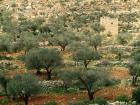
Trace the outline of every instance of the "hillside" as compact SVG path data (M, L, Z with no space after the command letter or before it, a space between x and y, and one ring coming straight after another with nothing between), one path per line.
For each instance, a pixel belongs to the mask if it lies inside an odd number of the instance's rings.
M140 103L140 0L0 0L0 105L139 105Z
M115 10L122 11L128 11L130 8L135 11L139 10L140 7L138 6L140 5L139 1L131 1L131 0L127 2L119 1L115 0L111 2L111 0L105 0L107 1L101 0L94 0L96 1L88 0L80 0L80 2L77 0L1 0L1 6L3 6L7 9L13 11L15 17L17 17L19 15L24 15L30 18L35 18L37 16L42 16L46 18L48 18L54 14L63 14L69 12L69 9L75 8L76 5L79 5L79 8L81 8L87 11L91 11L93 9L103 9L107 11ZM108 3L109 1L109 5Z

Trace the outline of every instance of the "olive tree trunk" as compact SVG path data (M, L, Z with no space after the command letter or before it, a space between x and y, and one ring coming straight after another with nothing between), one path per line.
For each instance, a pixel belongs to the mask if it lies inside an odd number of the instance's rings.
M25 105L28 105L28 102L29 98L30 97L26 96L24 98Z
M47 78L48 80L52 80L52 70L49 70L49 68L46 68L47 74Z

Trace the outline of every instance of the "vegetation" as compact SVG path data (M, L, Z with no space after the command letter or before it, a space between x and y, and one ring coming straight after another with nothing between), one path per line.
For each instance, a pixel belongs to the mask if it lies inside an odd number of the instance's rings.
M33 68L37 69L37 74L39 74L41 68L45 68L47 72L47 77L49 80L52 79L52 70L54 70L54 68L61 65L62 63L62 58L59 52L55 49L42 49L35 51L34 49L31 53L30 51L28 55L27 53L26 60L26 62L28 66Z
M133 92L133 96L132 96L135 101L137 101L138 105L140 102L140 96L139 92L140 94L140 89L139 88L137 89Z
M132 78L132 85L135 86L136 86L137 80L140 75L139 73L140 71L140 65L131 65L130 68L130 73L133 77Z
M109 102L116 101L123 102L136 101L139 105L140 79L139 81L140 73L140 29L139 22L140 18L139 7L140 1L138 0L136 4L135 1L131 2L131 0L123 0L117 3L113 0L55 0L39 1L31 0L33 1L22 0L14 1L0 0L0 104L5 105L13 105L20 104L23 100L25 105L33 104L44 105L55 105L60 104L77 105L87 105L92 104L105 105Z
M8 98L7 88L7 85L9 80L3 75L0 75L0 83L3 88L5 92L5 94Z
M35 77L31 75L27 74L23 74L25 75L17 75L15 76L9 81L8 86L8 92L9 96L13 98L14 99L22 98L20 99L24 100L25 104L26 105L28 105L29 97L30 97L39 93L40 93L40 88L41 90L39 83Z
M101 89L102 87L110 85L109 80L103 76L96 73L97 72L90 71L86 71L88 72L85 72L79 75L78 79L79 79L82 84L83 84L88 93L89 100L93 100L94 98L95 93Z
M72 86L73 82L72 84L72 81L77 78L77 73L72 71L71 72L67 71L62 71L58 73L58 77L62 80L64 81L64 87L66 92L68 92L68 87Z
M95 97L94 103L98 104L99 105L106 105L107 103L105 99L98 97L96 99Z
M40 74L40 70L42 67L41 59L40 58L39 54L39 50L33 50L31 51L26 55L25 60L27 67L29 67L37 70L36 74L38 74L36 75Z
M54 101L49 101L51 102L48 102L42 105L56 105L58 104Z
M100 59L100 55L96 52L94 52L91 50L87 48L82 48L84 49L80 49L74 53L73 58L74 60L78 62L82 62L84 65L86 69L88 65L92 60L96 60Z
M96 52L97 50L97 48L100 44L101 46L102 40L102 36L98 35L96 35L92 37L90 42L91 46L93 46L95 50Z
M127 96L125 95L120 95L122 96L118 96L116 99L116 101L123 102L129 102L129 100Z

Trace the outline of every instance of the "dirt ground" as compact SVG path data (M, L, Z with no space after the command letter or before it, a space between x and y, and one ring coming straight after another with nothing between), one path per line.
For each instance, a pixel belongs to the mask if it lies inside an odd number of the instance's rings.
M50 101L54 101L58 103L58 105L67 105L68 102L74 100L83 100L88 99L87 92L83 91L84 92L80 92L75 94L46 94L38 96L33 97L29 99L29 105L40 105L46 102ZM108 100L112 100L112 101L116 99L116 97L122 95L126 95L130 97L128 98L131 98L133 89L132 87L124 87L126 88L120 87L113 87L115 88L108 87L110 88L106 88L99 91L94 95L97 97L102 97ZM10 104L9 102L9 105L13 105L14 103L15 102L11 102Z
M114 67L111 72L111 78L120 80L125 79L126 79L130 78L129 71L127 68L123 67Z
M29 103L29 105L40 105L46 102L53 100L57 102L58 104L59 105L67 105L68 102L74 100L83 100L88 99L87 93L84 91L82 92L81 92L74 94L45 94L38 96L37 96L30 98ZM107 87L109 88L105 88L97 92L95 95L96 96L102 97L108 100L115 100L116 97L122 95L126 95L130 97L132 96L132 94L133 88L131 87ZM130 76L127 68L121 67L114 67L111 72L111 78L117 79L119 80L126 79L130 78ZM9 77L14 76L16 74L23 74L28 72L25 70L21 69L19 70L14 70L6 72L5 75ZM18 66L23 67L26 65L23 62L16 60L12 62L15 62ZM23 54L23 52L19 52L21 53L17 53L5 54L9 56L13 56L15 57ZM69 53L67 53L65 57L66 59L68 55L69 57ZM11 104L15 102L11 102L10 104L9 102L9 105L13 105L14 104ZM28 71L30 73L36 74L32 72L34 71ZM41 78L40 76L39 78ZM0 98L1 100L1 96ZM45 77L45 74L44 75Z
M74 100L76 100L87 99L88 97L86 92L80 92L82 93L73 94L69 95L69 94L60 95L56 94L48 94L35 97L32 97L29 102L29 105L39 105L49 101L54 100L59 104L57 105L67 105L68 102ZM96 96L102 97L108 100L115 100L116 97L122 95L126 95L130 97L131 97L132 93L132 87L108 87L110 88L106 88L101 90L96 93ZM112 78L119 79L126 79L130 77L130 76L127 69L126 68L122 68L118 67L120 68L114 68L111 72L111 74ZM17 70L17 71L15 70L14 72L12 71L9 72L5 75L9 76L17 74L22 74L27 73L23 70ZM11 105L10 103L9 105Z
M0 55L11 57L15 57L20 56L25 54L26 53L22 51L20 52L14 53L10 53L4 52L6 53L0 53Z

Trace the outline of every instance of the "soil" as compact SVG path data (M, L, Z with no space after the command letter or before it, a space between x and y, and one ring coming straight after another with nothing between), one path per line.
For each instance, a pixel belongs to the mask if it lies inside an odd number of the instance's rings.
M74 100L83 100L88 99L87 93L86 91L82 91L84 92L80 92L75 94L44 94L39 96L31 97L29 101L29 105L40 105L46 102L53 100L57 102L58 104L59 105L67 105L68 102ZM94 95L97 97L102 97L108 100L112 100L112 101L116 99L116 97L122 95L126 95L131 98L133 89L132 87L107 87L109 88L105 88L99 91ZM129 72L127 68L121 67L114 67L112 71L111 72L111 78L117 79L119 80L126 79L130 78ZM25 70L21 69L19 70L12 70L5 73L5 74L7 77L11 77L15 75L16 74L23 74L28 72ZM26 67L24 66L26 65L22 62L17 60L12 61L14 62L19 66L22 68ZM21 53L16 53L6 54L9 56L13 56L15 57L23 54L23 52L19 52ZM40 79L45 78L46 76L46 71L44 71L41 76L36 76ZM30 73L35 75L35 71L31 70L32 71L28 71ZM67 58L70 54L68 53L67 52L65 58ZM10 102L9 105L13 105L14 102ZM0 97L1 100L3 98L1 97Z
M46 94L38 96L32 97L29 99L29 105L40 105L44 103L46 103L50 101L54 101L58 103L58 105L68 105L66 104L70 101L77 100L83 100L88 99L87 93L86 91L82 91L84 92L80 92L75 94ZM133 89L132 87L113 87L115 88L110 87L108 88L106 88L99 91L95 94L95 97L102 97L108 100L112 101L116 99L116 97L120 96L121 95L126 95L130 98L131 98ZM14 103L15 102L11 102L10 104L9 102L9 105L13 105Z
M130 78L129 71L127 68L123 67L114 67L111 72L111 78L120 80L125 79L129 79Z

